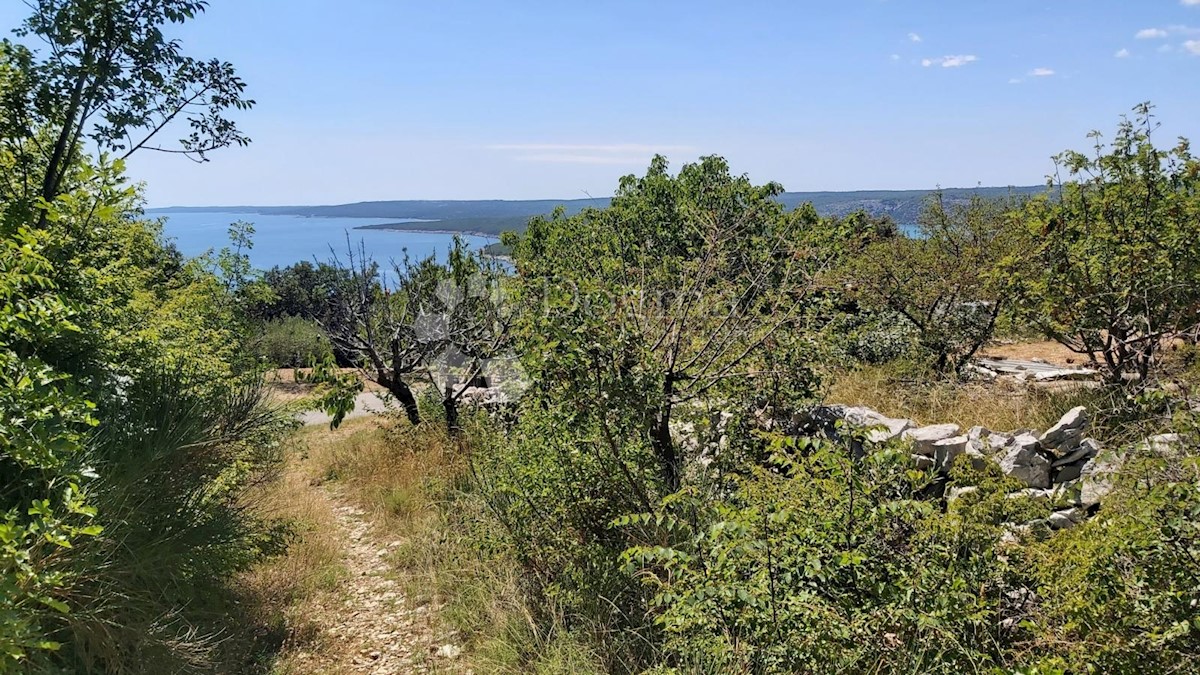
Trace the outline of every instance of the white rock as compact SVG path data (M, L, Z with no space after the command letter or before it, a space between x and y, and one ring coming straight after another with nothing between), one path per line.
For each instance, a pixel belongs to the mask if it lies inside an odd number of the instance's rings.
M1150 454L1162 457L1170 457L1178 451L1182 443L1181 436L1175 432L1153 436L1147 439L1143 446Z
M935 467L934 458L922 455L913 454L911 457L917 469L922 471L931 469Z
M1084 507L1097 504L1113 490L1113 475L1118 471L1124 463L1126 456L1122 453L1114 451L1106 451L1101 453L1082 468L1081 475L1077 483L1079 490L1078 503Z
M902 435L903 440L911 441L914 445L914 452L923 456L933 457L935 453L934 443L957 436L960 430L959 426L955 424L941 424L921 427L904 431Z
M910 419L882 418L870 426L881 427L872 430L866 435L867 440L873 443L884 443L900 436L906 431L916 426Z
M1006 494L1006 498L1011 499L1026 498L1034 500L1048 500L1052 499L1054 495L1054 491L1047 489L1027 488Z
M461 654L462 650L459 646L451 644L446 644L439 648L436 653L439 657L450 659L457 659Z
M993 432L985 427L981 426L973 426L968 430L967 435L968 439L974 441L980 441L992 435Z
M1070 511L1064 511L1056 512L1050 515L1047 520L1050 527L1055 530L1067 529L1078 524L1083 519L1073 514L1079 509L1073 509Z
M988 464L988 457L974 447L969 444L965 452L965 454L969 459L972 469L979 471L984 470Z
M1058 448L1079 438L1089 423L1086 407L1080 406L1069 411L1052 427L1043 434L1039 440L1045 448Z
M933 443L935 465L940 469L944 470L949 468L955 459L966 451L969 440L967 436L955 436L955 437L944 439Z
M1013 438L1011 442L1002 449L1002 455L999 461L1000 466L1004 473L1020 480L1030 487L1044 489L1050 487L1050 461L1040 453L1038 440L1029 434L1022 434Z
M965 486L961 487L953 487L948 491L947 500L950 501L954 501L965 495L977 492L979 488L976 486Z

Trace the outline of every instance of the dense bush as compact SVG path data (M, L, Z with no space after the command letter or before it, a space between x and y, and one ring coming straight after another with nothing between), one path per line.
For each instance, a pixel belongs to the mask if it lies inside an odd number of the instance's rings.
M268 529L248 516L239 501L248 482L270 469L273 439L286 425L264 409L250 382L245 307L262 294L245 255L251 227L234 226L232 249L189 261L162 240L159 223L141 219L141 197L124 176L122 160L176 117L188 127L176 150L202 158L207 151L246 141L222 112L250 105L230 64L190 59L161 29L202 12L204 3L181 0L79 3L55 0L30 4L31 15L16 34L46 48L43 55L6 40L0 44L0 170L7 178L0 187L0 669L60 672L211 672L215 646L233 613L221 591L232 573L272 547ZM210 93L202 100L179 98L193 85Z
M1022 244L1032 255L1009 264L1006 272L1016 280L1016 314L1048 336L1101 365L1113 383L1132 377L1144 381L1159 368L1162 348L1200 324L1200 246L1200 161L1192 155L1189 142L1182 138L1171 149L1160 149L1152 142L1157 126L1149 103L1136 107L1133 118L1123 121L1110 144L1105 145L1099 132L1091 133L1096 145L1090 153L1068 151L1055 158L1067 178L1054 186L1057 197L1034 200L1027 210Z
M261 333L255 340L253 347L254 353L263 363L274 367L285 368L307 367L332 356L332 349L328 339L315 323L303 318L290 316L266 322L262 327Z

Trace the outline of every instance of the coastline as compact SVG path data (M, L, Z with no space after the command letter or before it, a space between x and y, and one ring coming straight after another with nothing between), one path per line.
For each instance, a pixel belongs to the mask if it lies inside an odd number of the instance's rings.
M366 225L354 227L353 230L375 230L409 232L416 232L438 234L459 234L479 237L491 240L499 241L501 237L497 234L468 230L439 229L424 227L404 227L409 223L394 223L396 224L373 225Z

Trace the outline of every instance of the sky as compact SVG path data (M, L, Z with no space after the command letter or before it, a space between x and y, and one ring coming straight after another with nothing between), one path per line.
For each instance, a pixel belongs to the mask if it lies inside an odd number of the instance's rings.
M674 167L716 153L756 182L778 181L791 191L1038 185L1053 168L1052 154L1091 146L1086 133L1097 128L1111 136L1121 116L1142 100L1156 103L1165 145L1176 135L1200 138L1200 0L814 0L793 2L448 0L211 0L207 13L173 32L189 55L232 61L258 104L235 118L254 142L247 148L223 149L202 165L171 154L143 153L130 160L130 176L144 182L148 205L301 205L392 199L564 199L611 195L620 176L644 171L653 153L665 154ZM26 7L10 0L0 7L0 26L17 26Z

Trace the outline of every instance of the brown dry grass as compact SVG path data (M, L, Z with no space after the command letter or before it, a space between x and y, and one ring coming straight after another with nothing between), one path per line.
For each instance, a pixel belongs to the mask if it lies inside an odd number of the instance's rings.
M258 625L270 626L279 637L271 660L278 659L275 672L288 672L287 656L303 650L322 650L320 624L323 617L312 611L321 596L337 593L338 586L346 575L333 505L326 494L314 486L303 466L307 439L315 435L307 428L289 439L284 470L275 481L261 487L249 500L260 517L289 523L292 535L286 554L268 559L241 577L239 581L249 600L246 604L253 609Z
M981 350L980 356L985 358L1027 360L1038 360L1062 367L1081 367L1087 365L1087 357L1071 351L1058 342L1050 341L1033 341L1008 344L989 345Z
M912 419L920 424L955 423L964 428L980 425L999 431L1019 429L1045 429L1052 425L1070 408L1087 402L1091 393L1084 387L1054 390L1006 381L985 384L906 380L900 378L886 367L865 367L835 375L825 398L827 402L866 406L890 416Z
M327 487L363 510L379 536L401 542L386 558L410 605L437 607L441 633L466 650L452 668L497 673L529 673L529 651L546 653L536 668L541 672L590 672L585 654L564 640L540 642L519 590L517 566L499 552L483 552L477 542L490 521L480 501L470 495L466 459L471 443L484 442L471 433L463 440L452 439L436 423L396 429L377 417L351 420L335 430L315 426L298 432L289 452L287 469L262 502L269 512L304 523L298 540L284 557L265 563L246 579L262 602L280 617L287 634L274 672L303 672L303 665L314 661L299 654L338 650L340 645L319 640L317 627L333 619L321 615L343 572L337 563L340 545ZM330 663L345 662L339 655L327 653L321 660Z

